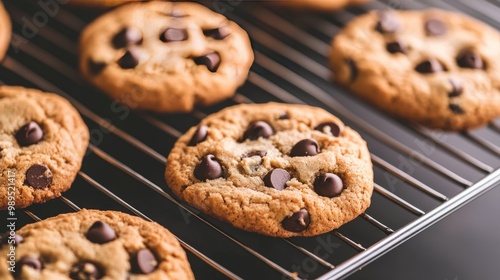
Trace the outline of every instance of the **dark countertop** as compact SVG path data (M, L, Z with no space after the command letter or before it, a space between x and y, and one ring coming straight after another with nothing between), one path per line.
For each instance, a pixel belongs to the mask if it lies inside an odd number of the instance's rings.
M489 191L388 253L351 276L347 279L407 279L463 280L468 279L479 280L491 280L500 279L500 184Z

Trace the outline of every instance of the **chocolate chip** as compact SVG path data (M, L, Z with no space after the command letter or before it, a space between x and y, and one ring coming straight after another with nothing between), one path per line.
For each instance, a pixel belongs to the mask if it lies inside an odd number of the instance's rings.
M457 58L457 64L461 67L465 68L478 69L482 69L484 68L484 64L482 59L481 56L472 50L465 50L460 53Z
M135 48L129 48L122 57L118 60L118 64L121 68L126 69L130 69L135 67L139 64L140 58L140 53L139 49Z
M205 65L208 69L208 70L212 72L216 72L220 64L221 60L219 54L215 52L198 57L195 57L194 60L197 65Z
M102 72L106 66L106 63L104 62L99 62L95 61L92 59L88 59L87 64L88 69L91 74L96 75Z
M169 28L164 31L160 37L160 40L164 42L175 42L187 40L188 36L187 31L184 29Z
M26 184L36 189L44 188L49 186L51 184L53 177L52 173L48 167L43 165L37 164L30 166L30 168L26 171Z
M26 266L29 267L30 267L35 270L41 270L43 269L43 265L41 261L37 258L33 257L25 256L18 261L17 264L19 268L17 269L16 267L16 274L20 274L22 270L22 268Z
M190 146L195 146L199 143L205 141L208 133L208 127L202 125L201 127L200 125L193 135L189 143L187 144Z
M102 268L101 270L99 267L92 263L88 262L83 262L77 264L71 268L69 278L75 280L94 280L101 279L103 276Z
M104 222L100 221L96 221L89 229L87 232L86 236L88 240L94 243L101 244L102 244L115 240L117 237L115 232L109 225Z
M390 42L386 44L386 48L388 52L393 54L396 53L401 53L405 54L406 52L406 47L402 42L398 41L393 41L395 42Z
M376 30L381 33L393 33L397 32L400 28L400 24L399 22L391 12L380 12L379 15L379 20L376 26Z
M445 24L445 23L438 19L428 19L425 23L425 29L427 34L431 36L439 36L443 35L447 32L447 28Z
M300 141L295 144L292 148L290 154L291 157L312 156L317 155L319 152L319 147L317 141L313 139L308 138Z
M199 164L195 167L194 174L194 175L198 180L203 181L213 179L215 179L223 176L223 170L221 165L217 160L215 156L211 154L210 154L203 156Z
M13 235L12 236L10 231L3 233L0 240L0 245L4 245L8 244L12 246L16 246L20 244L24 241L24 239L20 234L16 233Z
M449 107L452 112L456 114L461 115L465 113L463 109L457 104L449 104Z
M243 136L243 141L247 139L253 140L257 140L260 137L264 138L268 138L274 134L274 130L273 129L267 122L262 121L258 121L249 125Z
M280 120L290 119L289 118L289 116L287 112L284 112L280 114L278 118Z
M288 217L287 217L282 221L282 225L284 229L289 231L296 232L300 232L304 230L309 226L310 222L310 217L308 211L303 208L298 211L292 214L292 216Z
M152 272L156 269L158 265L158 261L157 260L153 253L148 249L144 249L140 250L131 257L131 261L132 271L137 274L148 274Z
M324 122L315 127L315 130L317 130L326 134L330 134L335 137L339 137L341 132L340 128L336 123L332 122Z
M353 59L349 58L345 60L350 70L350 78L351 82L354 82L357 78L359 74L359 71L356 63Z
M141 44L143 39L142 32L138 28L132 27L127 27L125 28L124 28L113 37L112 42L113 46L116 48L120 48L125 47L129 45L136 44Z
M449 80L452 87L452 89L448 94L449 97L456 97L461 95L463 91L463 87L460 81L456 79L451 79Z
M16 133L15 136L18 143L22 146L27 146L38 143L42 140L44 134L43 131L39 125L35 122L32 121L27 124L23 125Z
M231 32L229 28L230 27L224 26L221 27L213 29L205 30L203 32L205 36L213 38L217 40L222 40L228 36L229 36Z
M331 198L337 196L341 194L343 190L343 183L340 177L334 174L330 173L325 173L317 177L314 182L314 189L319 195Z
M443 71L443 68L440 62L435 59L431 58L429 59L424 61L418 64L415 69L418 72L423 74L427 74L439 72Z
M291 179L291 175L285 170L284 169L276 168L267 173L263 180L265 185L265 186L276 189L277 190L282 190L286 188L287 187L286 182L287 182Z
M256 151L251 151L244 155L244 157L248 157L257 156L262 157L266 156L267 152L266 151L254 150Z

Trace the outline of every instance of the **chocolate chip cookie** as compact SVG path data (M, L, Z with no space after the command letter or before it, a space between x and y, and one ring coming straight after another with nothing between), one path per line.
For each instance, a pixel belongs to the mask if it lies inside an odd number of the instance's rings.
M478 21L461 14L437 10L423 11L378 11L361 16L350 23L334 38L330 54L331 67L336 81L383 110L402 118L433 128L445 130L464 130L481 126L500 115L500 64L500 35L498 31Z
M253 52L246 32L235 23L201 5L194 3L178 3L154 1L133 3L122 6L102 16L89 25L83 32L80 42L81 51L80 60L81 73L93 84L118 101L133 108L150 110L160 112L188 112L196 105L209 105L230 97L245 80L253 60Z
M185 253L174 236L166 229L154 222L149 222L137 217L114 211L82 210L76 213L64 214L25 226L16 232L15 236L10 235L2 240L0 260L0 279L74 279L78 280L99 279L105 280L126 279L194 279ZM11 266L8 254L15 241L15 271L8 271Z
M22 87L0 86L0 198L0 210L12 205L16 208L23 208L35 203L39 203L60 196L63 191L69 189L80 167L89 139L88 129L78 113L68 101L57 95L43 92L33 89L27 89Z
M11 22L9 17L4 7L2 2L0 0L0 60L2 60L8 48L10 42L12 29L11 31Z
M278 4L283 6L287 6L295 8L307 8L321 10L334 10L343 8L347 6L351 5L362 4L371 0L279 0L277 1L269 1L273 4Z
M373 187L373 173L369 154L366 144L358 133L347 127L337 118L322 109L303 105L270 103L239 105L227 108L203 119L199 125L188 130L177 142L169 154L165 175L168 185L178 197L204 212L242 229L272 236L286 237L297 236L312 236L330 231L355 218L369 206Z

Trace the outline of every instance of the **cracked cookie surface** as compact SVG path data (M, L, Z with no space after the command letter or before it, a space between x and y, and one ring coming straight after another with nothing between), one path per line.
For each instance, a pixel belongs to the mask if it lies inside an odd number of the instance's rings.
M103 15L86 27L80 38L80 70L90 82L116 100L132 108L150 110L160 112L189 112L197 105L205 106L227 99L233 95L237 87L244 83L253 60L253 53L248 36L237 24L199 4L191 3L153 1L126 4Z
M388 113L431 128L446 130L464 130L481 126L500 115L500 64L500 35L498 31L465 15L441 10L426 10L422 11L384 11L372 12L354 19L333 40L330 55L330 63L336 81L350 90Z
M303 105L291 105L275 103L262 104L247 104L230 107L207 117L180 137L169 154L165 175L168 185L176 195L195 207L207 213L242 229L272 236L286 237L297 236L312 236L330 231L355 218L369 206L373 187L373 173L369 153L365 142L358 133L347 127L337 118L322 109Z
M23 208L35 203L39 203L60 196L63 191L69 189L81 165L89 140L89 134L88 129L75 108L65 99L55 94L45 93L35 89L9 86L0 86L0 186L0 209L8 208L8 203L14 201L16 208Z
M166 229L156 223L146 221L138 217L115 211L84 210L74 213L64 214L27 225L16 232L15 236L4 236L1 242L0 271L0 279L40 279L44 280L71 279L79 280L98 279L105 280L128 279L132 280L149 279L194 279L192 272L185 253L174 236ZM15 273L8 271L7 255L14 242L16 246L16 261Z

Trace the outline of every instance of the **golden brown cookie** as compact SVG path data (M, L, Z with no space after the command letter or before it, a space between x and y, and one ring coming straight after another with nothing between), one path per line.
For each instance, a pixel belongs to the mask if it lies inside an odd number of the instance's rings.
M166 229L156 223L146 221L138 217L115 211L84 210L74 213L64 214L25 226L15 233L9 232L2 240L0 260L0 280L19 279L27 280L42 279L46 280L69 279L83 280L92 279L108 280L125 279L194 279L185 253L174 236ZM10 252L15 244L15 263L10 263Z
M425 126L446 130L464 130L482 126L500 115L500 33L487 25L461 14L439 10L427 10L423 11L396 11L372 12L354 19L333 40L330 55L330 61L335 80L355 93L383 110L394 115Z
M8 48L11 38L11 36L12 30L10 18L5 9L2 2L0 0L0 60L2 60Z
M181 136L169 154L165 175L168 185L178 197L204 212L242 229L277 237L312 236L330 231L355 218L369 206L373 187L373 171L367 146L359 134L343 124L339 119L322 109L303 105L270 103L239 105L227 108L202 120L200 124Z
M89 140L89 134L88 129L77 111L68 101L57 95L20 87L0 86L0 198L0 209L6 209L9 205L18 208L23 208L35 203L39 203L59 196L70 187L80 168Z
M253 52L246 32L235 23L201 5L194 3L176 3L155 1L149 2L127 4L105 14L86 27L80 39L80 69L87 80L120 102L134 108L163 112L187 112L192 110L195 105L209 105L228 98L233 95L237 87L245 81L250 67L253 61Z

